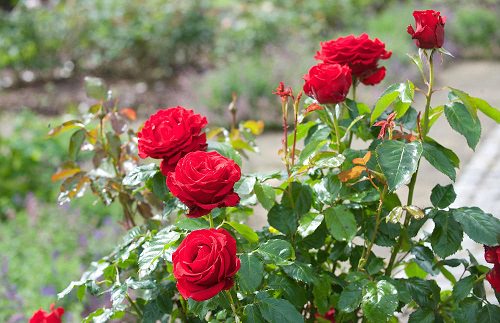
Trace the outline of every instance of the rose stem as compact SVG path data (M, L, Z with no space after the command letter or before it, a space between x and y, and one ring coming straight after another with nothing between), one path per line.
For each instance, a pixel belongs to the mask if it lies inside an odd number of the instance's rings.
M293 107L294 111L294 123L293 142L291 156L291 162L292 168L293 168L295 161L296 146L297 138L298 115L298 105L299 105L302 94L302 92L300 92L297 97L297 98L294 103Z
M210 212L208 215L209 225L210 223L210 228L214 228L214 224L212 215Z
M283 151L285 164L288 176L289 178L291 174L288 157L288 142L287 138L288 134L287 114L288 106L288 98L284 98L286 99L282 99L282 104L283 124Z
M352 99L356 104L356 90L358 83L356 78L353 83L352 92ZM349 133L349 135L347 147L350 148L352 143L353 137L353 135L352 128Z
M426 94L426 104L424 112L423 127L421 136L424 141L429 130L428 128L429 122L429 111L430 107L431 99L433 93L434 73L433 56L435 49L432 49L428 58L429 71L429 75L428 90ZM387 269L386 267L385 275L390 276L392 272L393 266L397 255L402 245L403 241L402 235L400 235L398 241L391 254L390 260ZM420 159L418 162L416 171L413 175L410 182L407 200L407 205L411 205L413 201L414 190L419 169ZM405 218L403 226L403 231L406 231L411 218L408 214L408 210L405 213Z
M236 323L240 323L240 320L236 310L235 304L231 294L230 290L226 290L226 295L228 296L230 303L231 309L235 317L235 319Z
M333 121L335 134L336 138L337 148L339 153L343 152L341 151L340 134L338 126L338 122L336 114L336 109L334 105L329 106L332 108L333 112Z
M383 203L384 198L387 192L387 185L385 185L381 193L380 191L380 196L379 203L376 215L376 219L375 228L373 233L372 238L369 242L367 247L364 251L362 256L359 261L358 270L363 270L363 269L366 264L371 252L373 246L375 242L378 231L381 221L381 214Z

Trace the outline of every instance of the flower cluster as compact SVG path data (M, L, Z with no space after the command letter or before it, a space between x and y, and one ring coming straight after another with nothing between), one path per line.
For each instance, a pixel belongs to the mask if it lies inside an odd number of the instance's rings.
M162 159L160 170L166 177L166 183L171 193L189 208L188 217L195 218L209 214L214 208L236 206L240 200L238 194L234 192L234 186L241 176L240 167L233 161L214 151L207 152L206 134L201 132L207 123L207 118L179 106L158 111L149 118L138 135L139 156L143 158L149 157ZM174 275L177 280L177 287L183 297L201 301L211 298L222 290L230 289L233 284L233 278L240 266L240 262L236 255L236 241L225 229L194 230L186 237L173 255Z
M494 264L494 268L490 270L486 276L486 278L491 285L494 290L498 293L500 293L500 246L496 246L492 247L484 245L485 252L484 255L486 262Z

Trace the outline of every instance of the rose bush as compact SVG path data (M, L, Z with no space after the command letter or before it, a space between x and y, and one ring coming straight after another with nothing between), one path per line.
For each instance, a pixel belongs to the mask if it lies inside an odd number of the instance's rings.
M439 118L445 118L452 129L462 135L470 149L476 149L481 133L480 112L500 124L500 111L482 100L456 88L436 86L434 60L437 55L446 55L442 45L444 18L430 11L416 12L417 28L412 35L417 41L420 55L410 55L422 78L421 85L406 81L390 85L371 106L356 99L357 80L366 84L377 83L385 70L377 65L379 60L389 58L390 53L379 40L371 41L368 36L348 37L324 43L319 55L324 62L312 67L304 78L303 89L308 98L281 83L274 92L280 99L283 116L283 137L280 152L285 169L263 174L241 174L241 166L248 153L257 151L254 137L263 131L263 123L253 120L238 122L235 101L229 105L232 120L230 129L216 128L204 132L205 119L191 111L167 109L152 116L137 136L127 125L136 115L129 109L120 109L99 82L89 79L88 93L98 100L84 119L69 121L51 131L52 135L77 127L68 145L72 162L64 164L54 178L63 179L60 197L62 202L81 196L88 186L105 203L119 202L122 207L127 234L111 254L91 264L89 270L59 294L60 298L82 300L86 294L109 296L110 306L93 311L84 321L102 322L114 319L171 322L178 320L185 322L393 322L399 320L413 322L496 322L500 316L499 271L500 220L476 207L453 205L456 195L453 187L460 157L428 134ZM423 159L450 179L450 183L433 187L426 205L414 205L413 197ZM492 269L479 263L473 254L464 252L462 242L465 236L485 247L485 260L493 265ZM257 231L244 223L255 210L266 213L268 225ZM155 163L141 165L137 154L171 161L167 174ZM432 100L435 91L448 91L449 102L436 106ZM365 142L364 148L353 149L353 137ZM415 101L415 95L422 95L425 102L420 108ZM92 153L79 157L78 152L84 148ZM340 56L331 61L325 57L331 54Z

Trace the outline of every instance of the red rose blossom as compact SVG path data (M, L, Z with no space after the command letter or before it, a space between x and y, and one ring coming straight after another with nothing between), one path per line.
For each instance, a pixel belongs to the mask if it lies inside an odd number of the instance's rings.
M206 139L206 134L202 133L202 129L207 125L207 120L204 116L194 113L193 110L188 110L180 106L160 110L152 115L145 123L143 128L138 134L138 143L139 157L144 158L149 157L162 160L160 167L163 174L167 176L167 173L174 170L175 166L179 160L188 153L194 151L206 150L207 146Z
M500 264L496 263L494 266L488 273L486 276L486 278L492 287L495 291L495 292L500 293Z
M322 104L328 104L339 103L345 100L352 82L351 69L347 66L335 64L320 63L312 67L304 77L305 83L303 87L304 92L309 96L315 99Z
M378 61L382 59L387 59L391 57L392 52L385 49L385 44L377 38L371 40L367 34L363 33L358 37L352 35L331 40L321 43L321 49L315 56L316 60L321 60L326 63L345 65L351 67L352 76L356 78L365 85L374 85L379 83L385 77L386 71L385 67L378 67Z
M174 268L173 273L177 281L177 287L181 295L185 298L191 298L196 301L203 301L213 297L223 290L228 290L234 285L234 276L240 267L240 260L236 256L236 241L225 229L214 229L212 228L193 231L185 238L173 254L172 259Z
M332 308L323 315L316 313L315 317L318 318L322 318L322 319L330 321L331 323L335 323L335 310L336 309Z
M233 192L234 184L241 178L241 171L239 166L232 160L225 157L214 151L210 152L205 152L200 151L189 153L178 162L174 172L168 173L166 183L172 194L178 198L190 209L188 217L199 217L208 214L213 208L233 206L238 204L240 199L237 193Z
M39 310L35 312L31 318L30 317L29 323L62 323L61 318L64 313L64 308L60 307L56 309L54 304L50 304L50 313L45 312L44 310L40 308Z
M444 40L444 27L446 19L446 16L441 16L439 11L429 10L424 10L422 11L414 11L413 15L415 19L416 27L416 31L411 24L407 27L407 31L415 41L417 47L425 49L440 48L442 47Z
M500 264L500 246L492 246L494 247L484 245L484 249L485 251L484 256L485 260L489 263L496 264Z

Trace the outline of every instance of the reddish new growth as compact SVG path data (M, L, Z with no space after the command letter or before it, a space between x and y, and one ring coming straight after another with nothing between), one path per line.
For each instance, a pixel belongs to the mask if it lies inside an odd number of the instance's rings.
M391 140L392 134L392 129L393 129L395 125L394 120L396 115L394 111L393 113L390 114L386 120L379 121L374 124L374 126L378 126L381 127L378 137L378 139L383 139L387 130L389 130L389 137Z
M280 96L283 102L287 100L288 97L294 98L293 95L292 89L291 87L285 88L284 83L282 82L280 82L278 87L272 93L278 96Z

